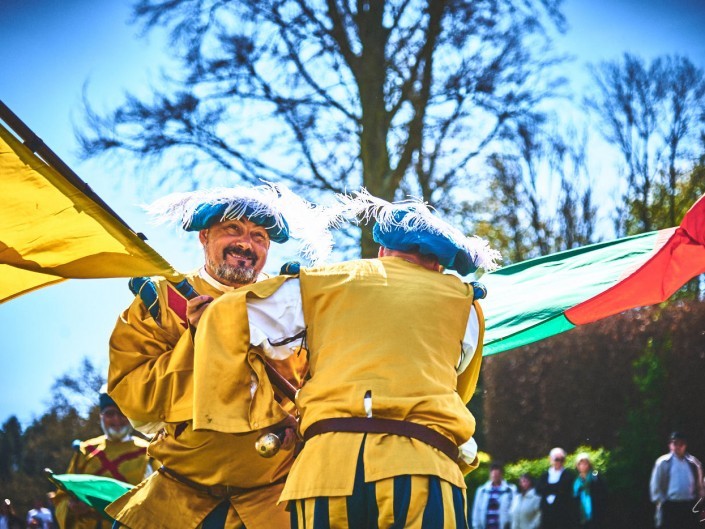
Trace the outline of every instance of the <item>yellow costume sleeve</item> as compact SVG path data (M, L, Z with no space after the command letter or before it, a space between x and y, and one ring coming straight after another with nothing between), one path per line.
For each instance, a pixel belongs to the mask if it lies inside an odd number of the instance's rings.
M458 463L460 470L464 476L475 470L479 465L479 458L476 456L472 464L467 464L461 459L458 460Z
M84 461L83 453L76 451L72 457L66 472L68 474L80 474L84 473L84 465L79 464Z
M96 519L91 513L95 513L91 508L83 515L77 515L72 509L71 505L78 503L76 499L72 498L68 493L62 490L57 490L52 500L54 504L55 510L54 516L59 528L66 529L80 529L84 527L95 527ZM86 467L86 456L82 448L74 453L66 471L67 474L84 474Z
M182 422L192 418L193 373L193 342L190 333L179 327L176 322L163 321L161 327L156 323L139 298L135 298L131 306L119 318L110 340L110 365L108 377L108 389L111 396L130 420L145 422ZM168 311L164 311L163 318L168 315Z
M52 500L54 504L55 510L54 517L60 528L68 527L68 522L71 515L69 507L69 496L65 491L57 490L55 495ZM83 471L79 468L79 464L82 459L82 455L77 451L72 457L66 472L68 474L79 474Z
M479 377L480 369L482 361L482 354L485 326L485 321L483 312L478 301L474 301L473 304L477 312L479 324L480 324L478 339L478 346L468 367L458 376L457 387L457 391L463 402L467 404L471 399L475 391Z
M476 388L479 376L482 359L482 354L485 326L485 321L483 312L478 301L474 301L473 304L477 312L480 327L478 339L478 346L468 367L458 376L458 392L462 400L467 404L472 398ZM461 459L458 460L458 464L464 476L476 469L479 465L479 460L476 456L472 464L468 464Z

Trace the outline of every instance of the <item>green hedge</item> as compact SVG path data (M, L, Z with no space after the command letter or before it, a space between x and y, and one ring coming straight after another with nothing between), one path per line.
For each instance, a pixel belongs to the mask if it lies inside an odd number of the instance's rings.
M525 473L536 479L547 470L549 465L548 456L532 460L524 459L511 463L504 463L504 477L509 483L517 484L520 476ZM610 452L603 448L594 448L587 446L580 446L572 453L568 454L566 464L567 468L575 469L576 456L581 453L587 453L595 470L604 475L608 474L610 466ZM489 480L489 467L493 461L490 455L484 452L479 452L478 457L480 461L479 467L464 478L468 487L468 496L470 503L474 495L474 490Z

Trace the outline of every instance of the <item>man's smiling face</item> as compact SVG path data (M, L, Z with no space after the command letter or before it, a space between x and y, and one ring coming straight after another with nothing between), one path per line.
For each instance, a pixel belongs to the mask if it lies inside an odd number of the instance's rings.
M231 286L237 287L253 283L265 265L270 243L269 235L264 228L244 218L233 220L227 220L215 224L209 228L199 232L199 238L204 247L206 262L206 269L208 273L222 283Z

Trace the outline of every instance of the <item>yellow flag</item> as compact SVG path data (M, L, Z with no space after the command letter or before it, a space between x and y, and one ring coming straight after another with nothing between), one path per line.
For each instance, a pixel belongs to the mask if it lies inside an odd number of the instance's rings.
M173 280L182 277L162 257L119 220L30 150L0 123L0 188L2 197L0 211L0 303L30 291L70 278L95 278L161 275Z

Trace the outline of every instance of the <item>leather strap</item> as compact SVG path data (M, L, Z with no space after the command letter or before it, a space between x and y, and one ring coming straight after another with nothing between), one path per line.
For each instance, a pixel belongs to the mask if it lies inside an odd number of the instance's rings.
M276 484L284 481L285 477L271 483L251 488L244 488L226 485L217 485L207 486L196 482L162 465L157 471L195 490L206 494L214 498L221 499L228 498L235 495Z
M442 452L452 460L457 461L459 454L459 450L456 444L440 433L430 428L420 424L408 421L378 418L348 417L323 419L314 423L307 428L304 434L304 441L308 441L314 436L330 432L369 433L382 433L399 435L419 440Z
M294 404L297 390L283 375L281 375L266 357L261 357L264 363L265 371L269 380L273 387L280 391L284 397L288 398Z

